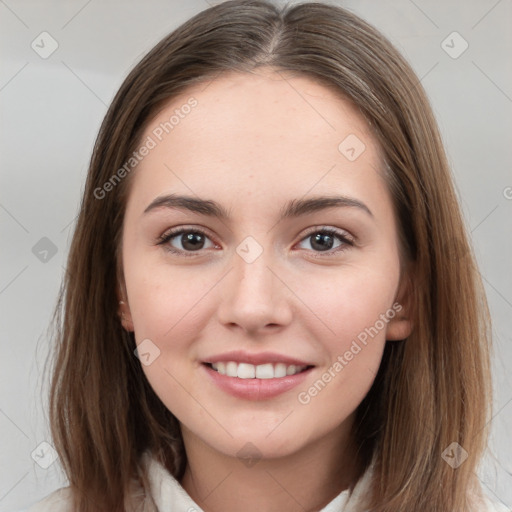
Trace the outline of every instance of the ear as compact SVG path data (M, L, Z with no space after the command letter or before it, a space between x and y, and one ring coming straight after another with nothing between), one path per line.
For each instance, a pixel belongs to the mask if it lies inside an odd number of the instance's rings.
M394 341L405 340L412 332L414 327L413 322L414 303L413 298L413 281L411 272L408 271L402 276L392 308L395 312L395 316L388 322L386 330L386 340Z
M124 283L117 288L118 306L118 315L120 319L122 325L125 330L129 332L133 332L134 330L133 322L127 297L126 290Z

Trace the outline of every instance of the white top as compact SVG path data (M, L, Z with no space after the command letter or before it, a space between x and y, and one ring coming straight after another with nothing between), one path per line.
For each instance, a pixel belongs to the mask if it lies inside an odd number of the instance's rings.
M180 511L185 512L191 510L195 512L205 512L192 499L181 485L167 470L163 465L148 453L143 453L142 462L147 471L150 484L150 493L158 512L169 512ZM357 483L351 494L348 489L343 491L319 512L355 512L357 503L369 485L373 471L372 464ZM71 495L69 486L55 491L23 512L74 512L69 508ZM503 505L493 503L486 497L480 512L511 512L508 508Z

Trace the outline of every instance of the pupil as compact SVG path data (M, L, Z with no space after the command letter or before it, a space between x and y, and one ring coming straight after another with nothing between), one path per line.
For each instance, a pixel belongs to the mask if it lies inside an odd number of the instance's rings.
M318 249L322 251L328 250L332 248L332 245L333 239L331 235L323 233L316 233L318 234L314 235L313 240L312 247ZM322 239L325 243L326 240L327 238L327 244L322 243Z
M203 235L200 233L189 233L182 236L182 244L185 249L198 250L204 242ZM332 248L333 238L331 235L324 233L318 233L312 237L313 239L312 247L318 250L323 251L328 250Z
M182 236L182 244L185 249L189 249L193 250L200 249L201 244L204 243L203 236L201 233L189 233Z

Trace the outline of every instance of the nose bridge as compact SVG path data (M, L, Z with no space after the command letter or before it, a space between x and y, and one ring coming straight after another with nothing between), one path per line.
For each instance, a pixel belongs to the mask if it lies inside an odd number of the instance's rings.
M268 267L272 267L272 257L270 249L264 250L252 240L248 240L239 245L233 258L233 264L235 268L234 277L234 288L233 292L239 305L245 305L250 309L256 307L261 310L265 307L269 307L273 298L274 276Z
M270 325L286 324L290 321L291 315L290 305L288 303L285 287L276 276L272 267L276 266L271 249L264 248L253 237L247 237L238 246L232 257L233 272L223 288L219 313L221 321L226 324L237 324L246 330L255 330Z
M270 251L264 251L259 255L255 257L251 253L255 250L251 248L247 253L247 260L244 255L239 255L242 250L240 246L237 250L237 254L233 259L233 263L235 267L235 272L237 279L237 291L242 297L249 292L249 296L256 297L257 294L262 293L272 297L273 275L269 268L272 265Z

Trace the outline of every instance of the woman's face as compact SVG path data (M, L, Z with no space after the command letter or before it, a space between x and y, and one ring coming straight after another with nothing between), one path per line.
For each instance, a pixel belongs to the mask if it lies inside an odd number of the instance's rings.
M159 398L178 419L186 432L222 454L235 456L248 442L263 458L290 455L346 428L376 376L386 340L406 338L410 326L399 311L399 258L398 235L390 196L382 176L378 148L359 112L328 89L305 77L287 78L268 69L252 74L226 73L209 83L194 86L168 104L146 128L138 157L141 161L133 172L123 229L122 250L125 290L124 327L133 328L145 374ZM218 362L217 371L206 363Z

